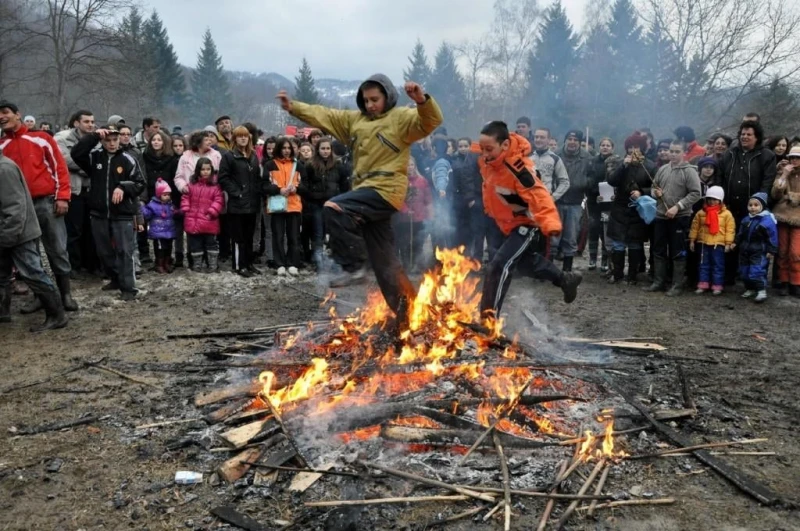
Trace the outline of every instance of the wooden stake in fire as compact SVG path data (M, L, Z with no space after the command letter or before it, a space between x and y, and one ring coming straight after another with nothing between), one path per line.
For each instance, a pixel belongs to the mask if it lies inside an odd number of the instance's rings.
M505 509L504 510L504 531L510 531L511 515L510 475L504 450L497 433L493 433L493 438L494 444L499 456L503 480L504 500Z
M268 406L275 419L278 423L287 440L296 453L297 460L303 468L311 468L306 460L300 451L293 438L287 429L278 411L274 406L267 395L263 393L262 397Z
M544 531L553 508L554 508L556 500L552 498L548 500L538 526L536 531ZM559 471L558 470L554 484L556 485L551 488L550 493L553 494L557 493L560 483L559 478L564 475L568 467L568 460L566 459L562 461Z
M601 470L606 464L605 458L601 458L597 463L586 481L581 487L578 494L582 495L586 493L595 479L601 471ZM555 529L562 529L578 505L579 501L573 501L568 507L556 524Z

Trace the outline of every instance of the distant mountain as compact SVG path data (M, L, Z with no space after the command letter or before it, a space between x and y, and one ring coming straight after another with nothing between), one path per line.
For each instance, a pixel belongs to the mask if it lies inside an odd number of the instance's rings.
M266 79L268 80L279 89L293 90L295 85L294 81L287 78L278 73L270 72L265 74Z
M361 82L361 81L342 80L338 79L321 78L315 80L315 85L322 99L335 103L340 99L353 98ZM278 88L292 91L295 85L294 81L274 72L271 72L264 75L267 80Z

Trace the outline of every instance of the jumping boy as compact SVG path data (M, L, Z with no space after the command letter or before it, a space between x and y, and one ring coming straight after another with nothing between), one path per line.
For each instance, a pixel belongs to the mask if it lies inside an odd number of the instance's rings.
M533 243L537 232L541 232L542 237L549 238L560 234L562 226L555 204L549 191L535 174L533 161L528 157L532 148L525 138L515 133L509 133L507 125L500 121L492 121L481 130L480 145L482 156L479 161L480 169L483 180L483 199L486 212L494 221L489 229L489 245L496 250L486 270L480 308L482 313L492 311L495 315L499 312L508 289L513 271L519 265L526 275L549 280L562 289L566 304L575 300L582 277L577 273L563 272L543 256L535 252Z
M386 302L400 319L404 319L402 309L414 296L415 291L398 259L390 217L403 207L408 187L407 170L411 144L432 133L443 121L441 110L435 101L416 83L409 81L404 86L407 95L417 104L416 109L397 107L398 93L388 77L378 73L362 83L357 94L358 111L334 109L292 101L285 90L277 94L283 109L311 126L323 129L351 148L353 159L353 189L324 203L325 222L330 234L330 242L333 258L344 270L343 274L331 280L330 287L342 287L362 281L365 276L364 266L368 258Z

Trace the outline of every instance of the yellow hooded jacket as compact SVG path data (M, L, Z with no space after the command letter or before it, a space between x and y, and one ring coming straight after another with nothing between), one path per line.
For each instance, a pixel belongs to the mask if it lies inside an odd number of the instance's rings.
M366 82L380 83L387 95L386 112L374 118L367 116L360 86L357 101L360 110L340 110L293 101L292 115L314 127L318 127L331 134L351 149L354 169L353 189L373 188L388 202L399 211L405 202L408 185L407 170L411 144L431 134L443 121L442 112L433 98L427 95L424 103L417 105L415 109L397 106L398 95L394 86L386 76L380 74L370 77Z

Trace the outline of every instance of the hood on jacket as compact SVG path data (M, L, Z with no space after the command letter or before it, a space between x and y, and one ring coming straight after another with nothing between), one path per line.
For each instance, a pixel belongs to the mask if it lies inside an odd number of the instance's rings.
M509 132L509 139L510 143L508 149L495 159L487 163L491 165L501 164L508 160L520 157L526 157L531 154L532 150L530 142L524 137L514 132Z
M362 113L362 114L367 115L367 113L362 92L363 88L366 83L376 83L382 87L386 95L386 107L384 110L383 114L387 113L397 105L398 99L398 93L395 87L389 78L383 74L376 74L371 76L360 85L358 91L356 98L358 107Z

